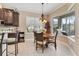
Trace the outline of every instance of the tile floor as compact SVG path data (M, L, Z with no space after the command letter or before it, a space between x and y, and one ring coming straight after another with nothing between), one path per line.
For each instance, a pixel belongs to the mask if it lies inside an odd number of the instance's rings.
M36 52L35 45L32 37L32 39L31 39L26 39L25 42L21 43L18 44L19 48L19 51L18 56L74 56L75 54L68 46L68 45L63 43L59 41L57 41L57 51L55 51L54 46L53 44L50 44L49 47L44 50L44 52L43 54L41 49L38 49ZM8 51L13 51L13 47L14 48L12 45L10 46L9 47L10 50Z

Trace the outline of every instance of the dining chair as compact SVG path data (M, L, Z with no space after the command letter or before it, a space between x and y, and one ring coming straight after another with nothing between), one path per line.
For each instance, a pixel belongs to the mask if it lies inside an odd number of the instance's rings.
M49 37L49 41L47 42L47 46L51 43L53 43L56 51L57 49L57 41L56 43L57 39L58 32L57 30L54 37Z
M34 44L36 41L36 32L34 32Z
M56 43L57 39L58 31L56 31L55 38L54 37L55 41L54 40L55 51L57 48L57 41Z
M35 33L37 32L33 33L35 34L35 39L36 47L36 51L39 46L41 46L42 50L42 54L44 52L44 48L45 48L46 41L43 36L43 32L39 33Z

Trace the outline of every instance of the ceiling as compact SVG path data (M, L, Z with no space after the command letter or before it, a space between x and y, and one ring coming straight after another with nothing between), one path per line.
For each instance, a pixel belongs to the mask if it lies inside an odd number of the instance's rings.
M3 4L9 7L17 8L19 10L30 12L41 14L42 12L42 7L41 3L7 3ZM44 3L43 7L44 5L43 11L44 9L44 14L46 14L50 13L50 12L55 10L57 8L63 4L59 3Z

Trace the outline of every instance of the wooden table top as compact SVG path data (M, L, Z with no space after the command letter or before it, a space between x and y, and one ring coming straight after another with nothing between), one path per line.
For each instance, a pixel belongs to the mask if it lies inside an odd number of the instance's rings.
M48 38L53 37L54 37L54 34L52 34L44 33L43 37L50 37Z

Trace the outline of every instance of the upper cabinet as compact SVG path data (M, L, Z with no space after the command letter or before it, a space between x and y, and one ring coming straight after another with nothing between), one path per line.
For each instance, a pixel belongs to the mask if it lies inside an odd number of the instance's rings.
M13 17L14 21L13 19L13 25L15 26L19 26L19 13L17 12L13 12Z
M0 9L0 20L3 20L3 11L4 10Z
M3 10L4 14L4 21L5 25L13 25L13 10L7 9L5 9Z
M14 9L9 9L3 8L1 9L0 10L0 20L4 20L4 25L9 26L19 26L19 13L13 10Z

